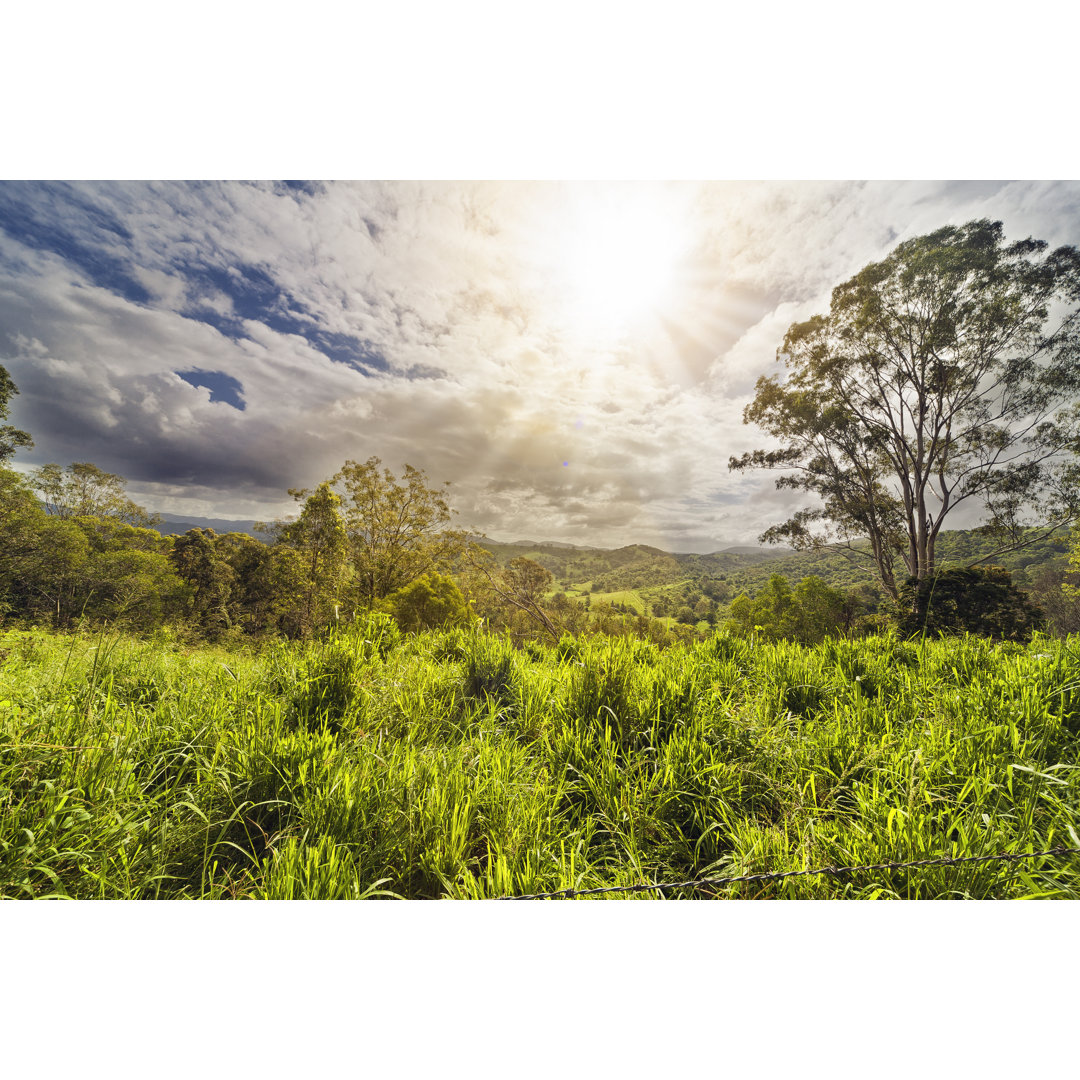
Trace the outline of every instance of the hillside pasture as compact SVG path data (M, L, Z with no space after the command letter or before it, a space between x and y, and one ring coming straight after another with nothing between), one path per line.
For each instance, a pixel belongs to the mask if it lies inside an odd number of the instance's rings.
M589 594L592 603L620 604L630 609L637 615L649 614L649 605L639 590L620 590L612 592L593 592ZM584 600L585 592L577 593L577 598Z

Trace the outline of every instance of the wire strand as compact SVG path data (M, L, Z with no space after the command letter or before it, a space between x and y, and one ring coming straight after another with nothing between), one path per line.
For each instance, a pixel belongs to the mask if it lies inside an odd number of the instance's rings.
M576 889L572 888L545 893L497 897L501 900L565 899L611 893L638 892L725 885L743 882L754 882L776 880L812 875L843 875L865 870L882 870L981 863L996 861L1014 861L1065 854L1080 854L1080 848L1056 847L1045 851L1022 853L1001 853L993 855L953 857L944 857L907 862L891 862L840 867L826 867L808 870L760 873L726 877L698 879L690 881Z

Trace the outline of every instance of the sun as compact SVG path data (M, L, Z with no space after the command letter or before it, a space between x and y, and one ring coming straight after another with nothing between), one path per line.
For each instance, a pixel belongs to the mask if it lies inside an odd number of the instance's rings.
M628 335L671 306L679 287L680 265L690 247L685 215L669 190L654 185L598 184L571 189L559 209L543 225L544 262L548 265L550 294L566 327L589 336L612 338Z

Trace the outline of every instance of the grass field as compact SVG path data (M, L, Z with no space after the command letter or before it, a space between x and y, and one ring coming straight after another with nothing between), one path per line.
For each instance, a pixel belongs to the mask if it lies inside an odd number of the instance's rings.
M173 641L9 631L0 637L0 896L9 897L471 898L770 871L1080 846L1080 688L1077 639L1040 639L1023 648L971 639L905 643L890 637L828 642L814 649L722 636L662 650L635 639L572 639L515 650L503 639L459 630L401 638L392 623L373 621L314 643L269 645L260 650L188 649ZM1080 856L1053 859L806 877L669 893L672 897L1080 897Z
M648 604L639 590L622 590L608 593L591 593L591 603L605 602L611 604L621 604L633 610L635 614L649 614ZM584 596L583 593L574 595Z

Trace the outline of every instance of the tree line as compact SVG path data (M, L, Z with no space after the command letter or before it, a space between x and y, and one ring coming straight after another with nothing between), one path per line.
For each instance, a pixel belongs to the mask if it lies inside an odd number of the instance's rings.
M1040 622L1040 612L1000 569L943 571L932 611L912 578L907 587L911 614L876 615L861 591L833 588L812 574L793 587L778 573L754 596L736 595L721 619L698 583L689 582L673 620L636 614L615 604L576 602L553 588L553 575L529 558L515 558L502 566L466 532L449 528L452 513L443 490L431 487L422 471L408 467L398 479L374 457L363 463L348 461L336 475L310 490L292 490L300 510L294 519L259 526L264 538L197 528L177 536L162 536L156 519L126 496L124 480L89 463L42 467L26 477L0 467L0 612L6 621L62 628L107 622L144 632L172 623L205 640L308 636L372 610L391 615L403 631L482 624L522 641L538 636L556 640L566 633L635 634L664 644L692 637L699 622L768 640L789 639L812 645L835 633L851 635L883 628L889 619L907 631L968 630L999 638L1023 638Z
M773 438L773 445L730 460L731 469L779 469L778 487L807 492L813 501L761 537L806 551L837 552L869 562L889 603L889 618L907 632L965 630L1000 637L1025 636L1042 616L1002 568L984 565L1078 520L1080 502L1080 251L1029 239L1005 245L1001 223L983 220L910 239L833 291L829 312L791 326L776 354L787 376L762 376L743 417ZM454 527L446 490L409 465L396 477L377 457L351 462L314 488L290 490L299 507L295 519L263 525L264 540L196 528L179 537L161 536L156 518L126 496L124 479L89 463L47 464L24 477L4 465L18 448L33 446L29 433L0 424L0 616L67 629L82 620L111 620L145 630L176 619L205 636L281 634L300 638L364 611L386 611L406 630L483 621L520 639L538 633L551 638L589 628L662 638L690 634L696 616L715 615L718 597L691 591L669 613L680 625L552 596L552 573L526 557L502 565L470 535ZM806 639L865 628L856 598L809 576L794 589L776 575L757 596L732 599L727 625L742 632ZM974 508L997 549L964 567L941 570L938 553L944 521L962 507ZM0 422L18 388L0 366ZM1068 580L1061 582L1061 598L1076 600Z
M65 629L106 622L145 632L169 623L207 640L279 636L303 638L371 611L392 615L403 631L480 624L509 633L518 642L538 634L554 638L588 629L609 633L637 633L663 642L687 637L689 628L667 628L663 622L600 609L594 612L549 598L553 575L532 560L516 557L503 566L467 532L454 528L445 486L432 486L424 472L407 464L399 477L373 457L364 462L346 461L339 472L311 489L290 489L299 510L293 519L259 524L261 537L196 528L176 537L159 533L160 519L127 497L125 480L88 462L43 466L23 476L4 465L18 447L33 446L28 434L8 426L0 429L0 614L6 622ZM0 419L6 419L10 397L18 390L0 367Z

